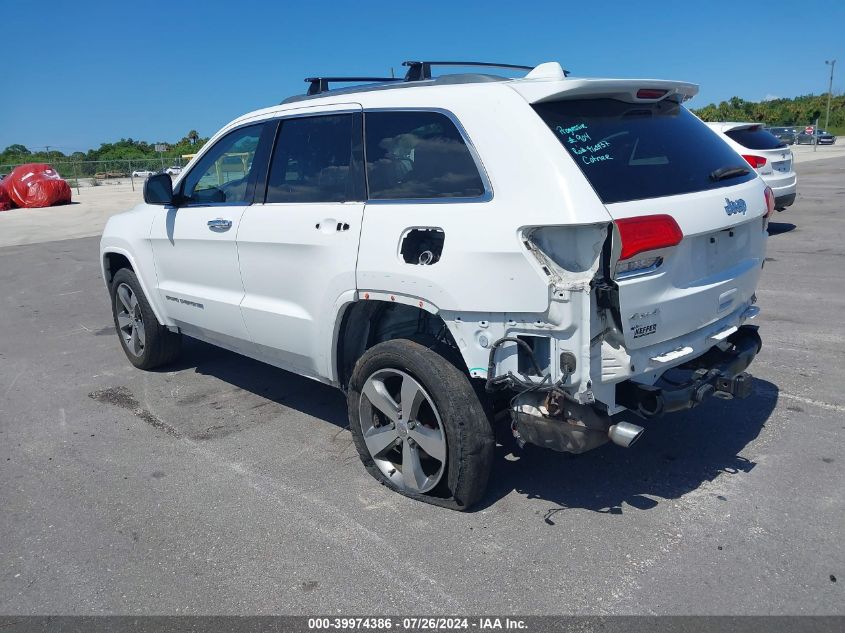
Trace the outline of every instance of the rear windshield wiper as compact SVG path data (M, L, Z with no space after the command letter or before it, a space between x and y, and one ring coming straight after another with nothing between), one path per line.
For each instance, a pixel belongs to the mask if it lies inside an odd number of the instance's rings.
M746 175L750 173L748 168L741 166L726 166L712 171L709 176L711 180L717 181Z

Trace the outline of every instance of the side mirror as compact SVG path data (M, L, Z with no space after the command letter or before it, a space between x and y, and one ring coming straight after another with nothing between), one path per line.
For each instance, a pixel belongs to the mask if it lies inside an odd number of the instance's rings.
M155 174L147 178L144 184L144 200L146 204L161 205L174 205L174 196L171 178L169 174L163 173L161 174Z

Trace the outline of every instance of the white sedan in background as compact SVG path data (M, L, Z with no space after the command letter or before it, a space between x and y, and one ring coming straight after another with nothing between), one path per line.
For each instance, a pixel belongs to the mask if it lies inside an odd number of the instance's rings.
M742 156L772 190L775 196L775 209L782 211L793 204L796 195L797 177L793 167L793 154L787 145L768 131L760 123L717 122L706 124L716 132L738 153Z
M155 173L154 171L145 169L143 170L135 170L132 172L132 176L135 177L147 178Z

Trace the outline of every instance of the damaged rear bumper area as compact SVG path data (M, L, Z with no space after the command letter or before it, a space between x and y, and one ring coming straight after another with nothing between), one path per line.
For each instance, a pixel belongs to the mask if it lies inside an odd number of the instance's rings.
M715 347L696 359L671 370L652 386L627 380L617 385L617 403L645 418L653 418L663 414L693 408L710 396L726 399L748 397L752 390L752 376L745 371L763 346L756 326L745 325L739 328L720 345ZM592 406L574 402L560 392L551 391L546 393L526 392L516 398L511 413L513 434L520 444L529 443L562 452L581 453L597 447L609 441L628 447L640 437L644 429L628 421L617 421Z
M710 396L726 399L748 397L752 390L752 376L744 371L751 363L762 347L762 342L756 326L744 325L726 339L727 345L726 349L715 347L699 357L668 372L655 385L646 385L627 380L617 385L616 402L648 419L667 413L694 408Z

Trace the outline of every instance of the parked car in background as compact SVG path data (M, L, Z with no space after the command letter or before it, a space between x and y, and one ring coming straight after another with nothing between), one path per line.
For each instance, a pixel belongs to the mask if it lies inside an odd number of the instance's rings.
M775 196L775 208L780 211L793 204L796 195L797 177L793 167L793 154L786 144L757 123L724 122L706 124L718 133L761 177L772 190Z
M173 175L178 175L182 172L182 167L177 165L176 165L168 167L164 171L164 173L166 173L172 176Z
M791 145L795 143L796 137L798 131L792 127L767 127L766 130L774 136L788 145Z
M821 145L831 145L835 143L836 137L832 134L823 130L814 130L817 138L816 144ZM796 136L795 144L813 144L813 134L803 131Z
M145 178L153 175L157 172L150 170L144 169L142 170L135 170L131 173L133 177L138 177Z

